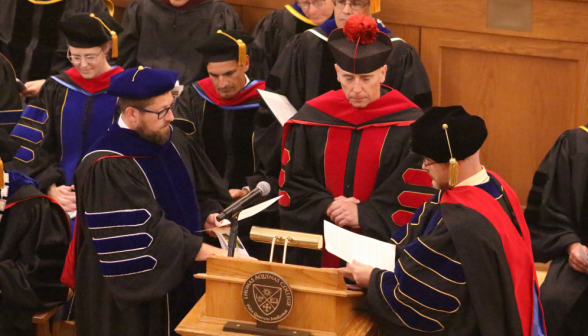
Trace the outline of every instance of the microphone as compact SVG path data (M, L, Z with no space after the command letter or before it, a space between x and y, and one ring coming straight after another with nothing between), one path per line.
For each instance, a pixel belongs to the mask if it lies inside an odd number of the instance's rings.
M255 188L245 196L233 203L224 210L216 217L217 221L221 221L225 219L233 217L237 213L250 204L259 197L268 195L271 189L270 184L265 181L260 181Z

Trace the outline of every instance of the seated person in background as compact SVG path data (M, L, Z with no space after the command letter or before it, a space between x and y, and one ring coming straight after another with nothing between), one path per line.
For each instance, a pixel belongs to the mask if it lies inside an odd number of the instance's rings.
M251 59L254 78L266 78L273 67L280 53L285 47L288 41L294 36L314 27L321 24L328 19L332 18L333 14L334 3L330 0L300 0L268 14L257 23L253 35L255 39L250 50Z
M588 192L586 188L588 181L588 130L587 125L563 133L543 160L534 176L533 185L528 197L528 203L525 214L531 235L535 260L539 262L551 262L546 278L542 285L540 298L544 308L548 336L567 336L586 335L588 331L588 269Z
M249 68L249 56L247 56L247 45L253 40L248 34L238 31L219 31L203 39L194 46L197 51L203 54L209 77L185 87L177 102L174 112L175 118L173 124L185 130L195 144L203 149L229 189L234 200L243 197L260 182L264 180L263 176L255 174L255 162L253 145L254 119L261 97L256 89L265 89L265 82L257 80L250 81L246 73ZM250 241L249 236L250 226L243 222L239 230L239 235L250 254L258 258L267 259L253 251L258 248L265 250L266 244L257 244ZM255 220L257 226L262 219L259 215ZM276 218L274 226L278 222Z
M69 241L69 218L59 205L39 191L34 180L18 172L6 172L0 167L0 187L1 191L0 202L0 252L0 336L33 336L37 334L32 321L33 315L50 309L64 303L68 293L68 288L60 282L60 275L64 265ZM0 156L4 159L9 158L12 154L4 150L4 146L0 146Z
M107 13L107 7L114 9L110 0L40 1L3 0L0 13L0 50L13 64L18 78L25 83L26 89L23 93L26 97L36 95L47 78L52 74L56 74L69 68L69 62L67 58L68 47L64 35L58 28L59 21L71 15L84 12Z
M326 21L319 26L293 37L281 53L266 80L267 90L286 96L296 109L300 109L306 102L332 90L338 90L340 86L334 66L335 60L329 50L327 39L335 29L342 28L353 15L360 14L371 17L372 13L379 12L380 0L326 0L334 2L334 18ZM387 68L384 84L399 92L421 108L426 108L432 106L432 96L429 80L425 69L416 50L401 39L396 37L385 27L378 22L378 30L389 36L394 48L385 63ZM280 169L279 161L282 126L263 103L260 108L257 122L259 126L255 136L256 149L260 154L258 166L268 176L278 176Z
M125 31L121 36L121 50L118 64L126 69L141 65L161 69L170 69L180 73L179 83L183 85L189 85L196 81L207 77L202 54L196 51L193 46L206 36L219 30L241 30L242 26L237 13L230 5L220 0L135 0L129 4L125 10L122 25Z
M204 162L208 159L202 151L195 159L185 149L187 140L184 134L173 130L170 124L174 117L171 91L174 87L178 73L140 67L127 70L114 76L108 93L119 97L120 117L95 143L76 171L76 183L78 210L75 250L79 251L75 261L75 285L76 293L74 304L77 334L86 336L155 335L169 335L204 293L204 282L193 278L193 273L203 272L203 261L212 254L227 255L227 252L203 243L200 197L195 191L195 185L217 172L211 167L199 171L190 165L194 161ZM204 228L213 228L221 224L215 220L216 214L211 214L204 224ZM73 266L68 263L64 277L70 276Z
M281 224L284 229L319 234L323 233L323 219L329 219L341 227L346 227L378 240L388 241L390 235L411 219L413 211L433 195L430 177L420 169L420 157L410 152L410 130L408 126L423 114L418 107L399 92L381 84L385 80L387 69L386 63L392 50L392 43L387 35L378 31L375 20L364 16L357 16L347 22L344 29L338 29L331 33L328 44L336 60L337 77L343 90L332 91L308 102L284 126L284 148L282 154L282 169L279 181L281 188L280 210ZM301 249L289 254L290 262L312 266L321 266L321 252ZM322 267L339 267L339 259L323 250Z
M393 272L370 267L354 261L340 271L367 289L367 302L380 327L380 331L386 335L421 335L433 333L437 335L526 336L545 336L529 232L516 194L497 174L487 171L480 163L479 150L488 135L482 118L470 115L460 106L433 108L411 126L413 151L423 156L422 166L432 177L434 186L440 191L419 209L409 224L394 234L391 240L396 246L397 261Z
M96 138L108 129L115 115L117 98L106 93L111 76L122 71L121 67L112 67L108 64L107 56L112 46L112 55L116 57L117 46L112 36L121 33L121 26L107 13L98 14L80 13L68 17L60 22L60 28L67 38L69 48L68 55L73 67L59 75L50 77L39 93L24 110L18 123L12 131L11 136L21 145L10 167L34 178L40 183L40 188L64 207L67 212L75 212L75 194L72 188L73 176L77 165Z

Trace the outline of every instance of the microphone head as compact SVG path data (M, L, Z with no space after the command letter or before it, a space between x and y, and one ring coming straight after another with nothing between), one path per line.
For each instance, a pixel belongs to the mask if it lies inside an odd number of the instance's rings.
M269 183L265 181L262 181L258 183L256 187L257 188L261 191L263 197L269 194L271 190L271 187Z

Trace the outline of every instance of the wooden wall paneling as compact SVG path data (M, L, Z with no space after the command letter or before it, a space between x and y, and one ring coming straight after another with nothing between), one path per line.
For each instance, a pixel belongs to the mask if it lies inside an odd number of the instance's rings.
M486 121L490 134L482 150L482 158L485 165L505 178L517 193L522 204L526 203L527 194L531 187L533 174L540 162L557 138L564 130L576 127L587 122L588 94L586 84L588 77L587 61L588 45L577 43L551 41L423 28L421 36L421 58L428 72L434 95L434 103L442 106L463 105L468 112L482 116Z
M269 9L273 10L281 8L288 4L294 3L294 0L225 0L225 2L235 5L239 5L258 8L262 8Z
M239 14L245 31L252 33L257 23L264 17L268 14L274 10L272 9L251 7L247 6L239 6L243 9Z
M384 24L387 28L391 30L393 34L403 39L407 43L411 45L420 53L420 38L421 31L420 27L389 23L385 22Z
M501 35L528 37L576 42L588 42L588 1L567 1L533 0L533 20L531 32L521 32L493 29L488 29L486 25L487 9L487 0L389 0L382 3L382 10L377 16L385 22L416 26L448 29L473 32L491 33Z

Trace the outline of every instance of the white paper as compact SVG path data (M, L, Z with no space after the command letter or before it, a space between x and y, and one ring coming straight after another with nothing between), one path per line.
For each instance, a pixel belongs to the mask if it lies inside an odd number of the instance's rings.
M579 248L579 252L580 256L584 259L584 261L588 263L588 256L583 247L583 246L582 244Z
M324 228L325 248L331 253L344 260L349 263L355 260L361 263L369 265L373 267L387 270L394 271L395 261L395 252L396 246L392 244L376 240L372 238L360 235L339 227L336 225L324 220Z
M267 91L258 89L258 91L272 112L281 124L283 126L297 111L285 96Z
M238 220L242 220L251 217L264 210L272 204L276 202L278 199L282 197L282 195L276 197L261 203L249 208L243 210L239 213Z
M222 249L227 250L228 250L228 247L230 235L230 227L220 227L213 230L217 236L219 240ZM248 252L247 251L239 238L237 237L236 247L235 248L235 252L239 253L243 255L249 256Z

